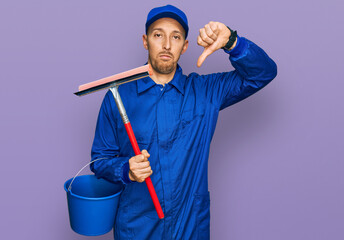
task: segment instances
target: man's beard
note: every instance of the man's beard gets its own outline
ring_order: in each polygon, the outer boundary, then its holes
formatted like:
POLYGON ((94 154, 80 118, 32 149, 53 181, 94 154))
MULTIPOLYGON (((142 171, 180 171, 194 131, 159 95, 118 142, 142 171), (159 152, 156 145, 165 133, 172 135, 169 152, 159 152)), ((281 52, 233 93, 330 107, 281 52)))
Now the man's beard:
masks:
MULTIPOLYGON (((176 63, 173 61, 174 59, 173 55, 172 58, 170 61, 164 61, 157 59, 153 59, 149 54, 149 62, 150 62, 152 67, 157 73, 162 74, 168 74, 172 73, 175 69, 176 67, 176 63)), ((170 53, 169 55, 171 55, 170 53)))

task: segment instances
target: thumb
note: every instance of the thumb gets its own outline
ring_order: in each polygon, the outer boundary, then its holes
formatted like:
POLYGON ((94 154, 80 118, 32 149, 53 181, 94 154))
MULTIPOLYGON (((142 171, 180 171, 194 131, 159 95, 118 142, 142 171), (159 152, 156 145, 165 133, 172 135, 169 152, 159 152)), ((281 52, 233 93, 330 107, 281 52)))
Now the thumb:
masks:
POLYGON ((197 63, 197 67, 201 67, 201 66, 207 57, 213 53, 214 51, 208 47, 206 47, 203 52, 198 59, 197 63))
POLYGON ((143 151, 141 152, 145 157, 149 158, 150 156, 150 155, 147 150, 143 149, 145 150, 141 150, 143 151))

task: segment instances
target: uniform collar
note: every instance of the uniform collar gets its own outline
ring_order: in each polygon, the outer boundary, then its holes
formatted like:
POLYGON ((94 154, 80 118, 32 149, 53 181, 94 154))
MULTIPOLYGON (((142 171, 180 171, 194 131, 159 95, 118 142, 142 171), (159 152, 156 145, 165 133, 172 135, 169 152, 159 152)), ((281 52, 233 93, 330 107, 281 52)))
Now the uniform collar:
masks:
POLYGON ((179 65, 178 63, 177 66, 176 72, 173 79, 168 83, 172 85, 182 94, 183 95, 184 95, 185 77, 183 74, 182 69, 179 65))
MULTIPOLYGON (((177 68, 175 74, 173 78, 168 84, 170 84, 176 88, 180 93, 184 95, 184 84, 185 79, 183 75, 181 67, 177 63, 177 68)), ((138 94, 139 94, 147 90, 157 84, 149 77, 145 77, 147 78, 139 79, 137 82, 137 90, 138 94)))

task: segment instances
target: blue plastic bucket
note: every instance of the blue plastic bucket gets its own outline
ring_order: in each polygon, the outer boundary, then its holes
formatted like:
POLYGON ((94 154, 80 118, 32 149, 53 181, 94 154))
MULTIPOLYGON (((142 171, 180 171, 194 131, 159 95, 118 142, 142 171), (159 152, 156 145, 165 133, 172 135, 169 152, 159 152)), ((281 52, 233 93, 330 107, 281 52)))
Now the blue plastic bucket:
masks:
POLYGON ((94 236, 106 234, 112 229, 115 221, 120 195, 122 191, 122 185, 114 184, 103 179, 99 179, 93 175, 84 175, 72 178, 65 182, 64 187, 67 194, 67 198, 70 223, 71 228, 78 234, 89 236, 94 236))

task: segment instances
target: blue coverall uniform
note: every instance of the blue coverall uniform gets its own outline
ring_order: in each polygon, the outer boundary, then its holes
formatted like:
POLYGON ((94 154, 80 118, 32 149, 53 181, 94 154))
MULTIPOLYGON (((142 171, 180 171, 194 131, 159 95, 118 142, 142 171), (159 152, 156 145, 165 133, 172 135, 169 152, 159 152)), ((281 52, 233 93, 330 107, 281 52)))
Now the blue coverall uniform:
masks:
POLYGON ((179 64, 172 80, 164 86, 157 84, 149 77, 125 84, 118 88, 141 150, 146 149, 151 155, 149 159, 153 172, 151 178, 165 215, 163 220, 159 220, 145 183, 131 182, 128 176, 129 166, 128 161, 134 154, 111 91, 106 94, 99 113, 92 150, 92 160, 105 158, 92 164, 91 169, 97 176, 123 185, 124 189, 121 195, 114 230, 115 240, 125 240, 136 239, 140 240, 201 239, 210 239, 210 201, 208 189, 208 159, 211 140, 214 133, 219 111, 253 94, 268 84, 277 74, 277 66, 260 47, 243 37, 238 37, 237 46, 229 52, 229 58, 235 70, 230 72, 218 73, 203 75, 192 73, 187 76, 183 74, 179 64))

